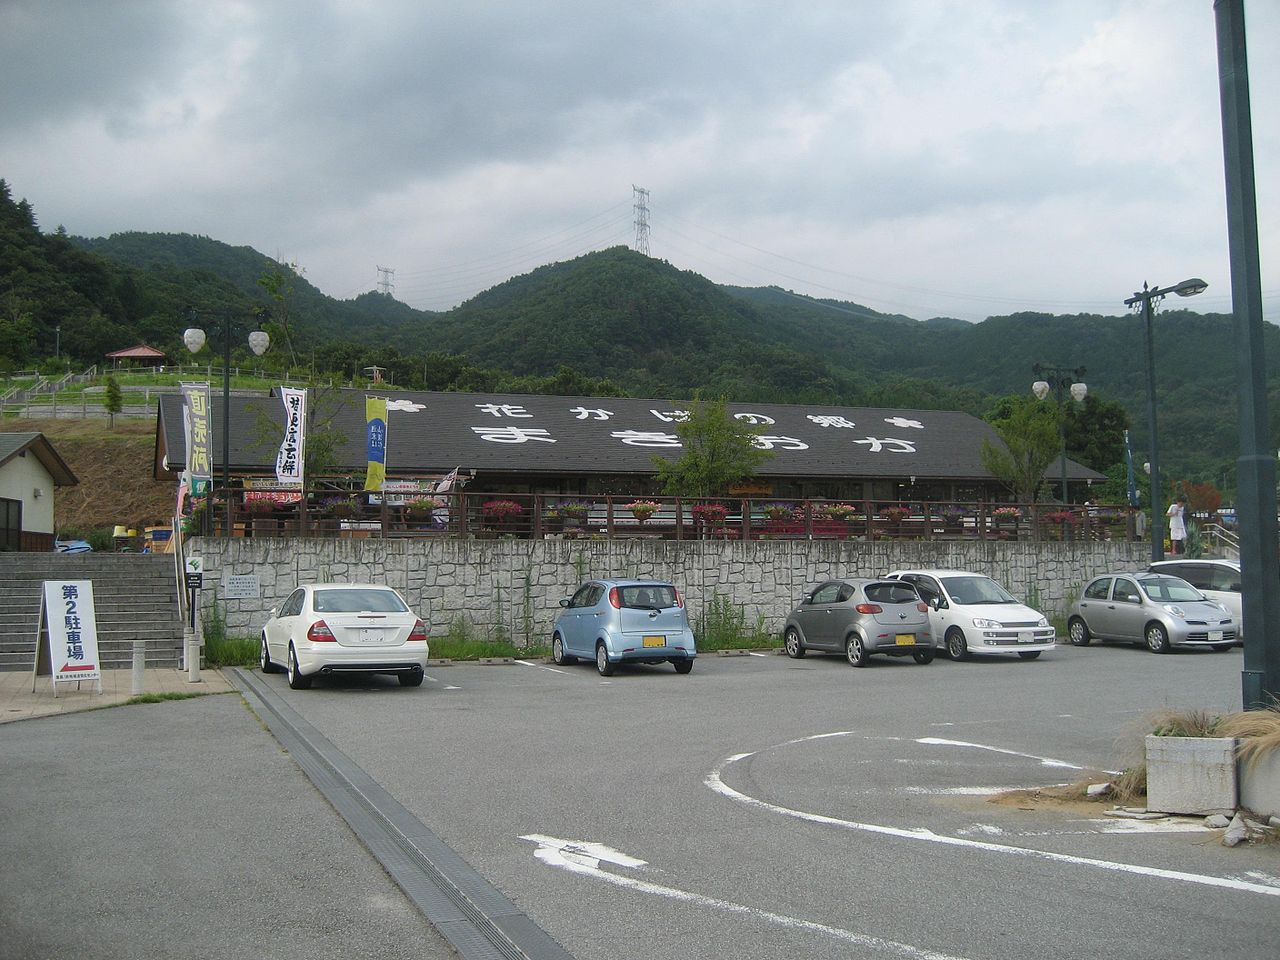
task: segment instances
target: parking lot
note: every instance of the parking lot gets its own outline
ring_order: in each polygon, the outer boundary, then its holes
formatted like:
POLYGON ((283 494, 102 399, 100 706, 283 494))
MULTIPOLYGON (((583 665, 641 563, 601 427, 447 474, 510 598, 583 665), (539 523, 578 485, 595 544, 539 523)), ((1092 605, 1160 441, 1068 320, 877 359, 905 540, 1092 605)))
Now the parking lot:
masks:
POLYGON ((703 656, 690 676, 677 676, 669 665, 625 667, 606 680, 590 664, 559 666, 531 661, 502 666, 456 665, 434 669, 421 689, 402 689, 394 679, 319 681, 311 691, 290 691, 280 675, 265 678, 272 696, 293 708, 575 957, 908 957, 1255 956, 1280 934, 1280 860, 1273 845, 1225 848, 1196 821, 1137 822, 1104 817, 1106 806, 1029 808, 989 801, 993 792, 1074 781, 1087 770, 1116 770, 1134 760, 1144 717, 1158 707, 1236 709, 1242 655, 1192 651, 1157 657, 1134 647, 1057 648, 1038 660, 880 661, 856 671, 838 656, 703 656))

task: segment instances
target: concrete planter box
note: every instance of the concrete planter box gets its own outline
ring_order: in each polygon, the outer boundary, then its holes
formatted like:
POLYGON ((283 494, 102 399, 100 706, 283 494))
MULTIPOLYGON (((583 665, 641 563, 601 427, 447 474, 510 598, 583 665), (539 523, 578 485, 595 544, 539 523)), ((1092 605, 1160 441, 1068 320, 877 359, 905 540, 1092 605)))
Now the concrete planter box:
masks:
POLYGON ((1241 760, 1239 764, 1239 779, 1240 805, 1251 811, 1264 817, 1280 817, 1280 750, 1273 750, 1253 762, 1241 760))
POLYGON ((1238 783, 1235 750, 1236 741, 1232 738, 1202 738, 1157 736, 1149 735, 1145 739, 1147 767, 1147 809, 1164 813, 1202 815, 1233 811, 1238 805, 1238 783))

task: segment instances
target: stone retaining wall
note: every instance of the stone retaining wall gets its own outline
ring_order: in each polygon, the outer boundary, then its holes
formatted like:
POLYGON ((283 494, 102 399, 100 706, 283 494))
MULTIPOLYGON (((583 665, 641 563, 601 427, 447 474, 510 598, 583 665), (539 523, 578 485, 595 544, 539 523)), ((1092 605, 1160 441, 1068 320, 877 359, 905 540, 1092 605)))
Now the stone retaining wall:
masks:
POLYGON ((438 637, 460 616, 481 634, 503 634, 518 644, 547 641, 561 600, 586 578, 614 576, 654 578, 673 581, 685 596, 693 622, 715 594, 742 606, 749 626, 762 617, 767 629, 776 632, 806 586, 837 576, 878 576, 898 568, 922 567, 972 570, 988 574, 1051 617, 1061 616, 1088 579, 1111 569, 1145 569, 1150 547, 1136 542, 1030 543, 963 541, 864 542, 828 540, 722 542, 712 541, 603 540, 215 539, 190 541, 189 553, 204 557, 206 572, 201 599, 206 608, 224 593, 220 586, 227 575, 257 574, 261 585, 260 599, 226 601, 228 632, 234 636, 256 635, 269 612, 300 582, 384 582, 400 591, 438 637))

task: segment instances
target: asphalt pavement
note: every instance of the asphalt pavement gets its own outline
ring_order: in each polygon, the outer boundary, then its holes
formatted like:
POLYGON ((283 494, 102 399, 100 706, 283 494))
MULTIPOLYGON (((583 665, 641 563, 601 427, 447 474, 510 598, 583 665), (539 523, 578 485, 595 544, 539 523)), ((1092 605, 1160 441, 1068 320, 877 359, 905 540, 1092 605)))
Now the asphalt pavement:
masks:
MULTIPOLYGON (((0 725, 0 956, 4 960, 136 960, 143 957, 298 960, 351 960, 355 958, 444 960, 457 954, 406 897, 237 694, 73 712, 76 707, 104 705, 102 699, 63 693, 57 715, 0 725)), ((231 689, 222 678, 205 671, 210 688, 231 689)), ((11 694, 8 710, 23 710, 11 694)))

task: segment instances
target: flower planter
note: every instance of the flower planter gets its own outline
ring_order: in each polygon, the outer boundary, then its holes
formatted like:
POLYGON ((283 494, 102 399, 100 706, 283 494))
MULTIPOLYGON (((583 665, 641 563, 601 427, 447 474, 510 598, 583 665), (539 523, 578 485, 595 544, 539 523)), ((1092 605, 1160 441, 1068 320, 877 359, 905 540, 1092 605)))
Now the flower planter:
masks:
POLYGON ((1234 738, 1209 738, 1148 735, 1145 739, 1147 767, 1147 807, 1151 810, 1165 813, 1202 815, 1233 811, 1237 806, 1239 795, 1234 738))
POLYGON ((1263 817, 1280 817, 1280 750, 1273 750, 1255 759, 1238 761, 1239 802, 1241 806, 1263 817))

